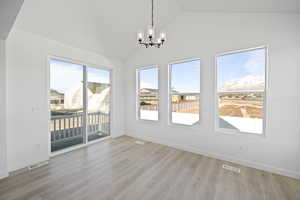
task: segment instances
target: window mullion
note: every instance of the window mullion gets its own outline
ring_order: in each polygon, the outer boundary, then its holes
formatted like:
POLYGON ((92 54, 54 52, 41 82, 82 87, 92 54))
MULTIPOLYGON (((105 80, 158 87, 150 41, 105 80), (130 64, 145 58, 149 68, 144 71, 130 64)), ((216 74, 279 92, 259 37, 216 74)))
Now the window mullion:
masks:
POLYGON ((84 64, 83 69, 83 143, 86 144, 87 144, 88 140, 88 109, 87 92, 87 68, 84 64))

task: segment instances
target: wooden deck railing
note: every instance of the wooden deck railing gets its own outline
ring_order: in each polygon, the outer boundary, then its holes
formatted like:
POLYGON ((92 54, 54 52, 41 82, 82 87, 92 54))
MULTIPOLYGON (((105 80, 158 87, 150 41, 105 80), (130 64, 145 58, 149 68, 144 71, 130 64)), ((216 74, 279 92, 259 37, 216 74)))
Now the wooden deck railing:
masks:
POLYGON ((188 113, 192 113, 196 111, 198 114, 199 112, 199 100, 194 100, 196 101, 189 101, 177 102, 173 102, 172 105, 172 112, 179 112, 188 113))
MULTIPOLYGON (((71 142, 77 140, 83 139, 83 113, 74 113, 76 114, 65 115, 61 115, 51 116, 51 122, 50 126, 51 134, 51 146, 55 146, 56 143, 67 142, 71 142)), ((109 135, 110 131, 110 123, 109 114, 98 112, 93 113, 89 113, 87 117, 87 132, 89 137, 98 134, 109 135)))
MULTIPOLYGON (((198 110, 198 114, 199 112, 199 100, 194 100, 196 101, 191 101, 173 102, 172 105, 172 112, 188 112, 188 113, 192 112, 192 113, 198 110)), ((141 110, 158 110, 158 106, 157 104, 155 105, 141 105, 141 110)))

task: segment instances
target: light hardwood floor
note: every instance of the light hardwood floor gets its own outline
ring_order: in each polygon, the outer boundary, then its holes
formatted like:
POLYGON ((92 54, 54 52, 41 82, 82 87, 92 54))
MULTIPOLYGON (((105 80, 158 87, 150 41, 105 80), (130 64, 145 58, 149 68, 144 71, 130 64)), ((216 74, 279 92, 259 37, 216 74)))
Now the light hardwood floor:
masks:
POLYGON ((0 181, 0 200, 108 200, 112 199, 119 200, 195 200, 300 200, 300 181, 285 177, 230 163, 183 151, 161 145, 148 142, 144 145, 134 144, 136 139, 124 136, 116 139, 107 140, 79 150, 53 158, 49 165, 5 179, 0 181), (235 173, 222 169, 224 162, 241 168, 241 174, 235 173))

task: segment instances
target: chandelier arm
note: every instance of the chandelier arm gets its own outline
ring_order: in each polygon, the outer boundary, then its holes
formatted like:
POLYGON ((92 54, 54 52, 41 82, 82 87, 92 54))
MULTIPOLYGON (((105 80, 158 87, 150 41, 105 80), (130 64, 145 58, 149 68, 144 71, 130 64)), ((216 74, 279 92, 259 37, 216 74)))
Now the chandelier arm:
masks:
POLYGON ((162 43, 154 42, 139 42, 139 44, 146 45, 154 46, 157 45, 162 45, 162 43))
POLYGON ((149 46, 149 43, 143 42, 139 43, 142 45, 149 46))

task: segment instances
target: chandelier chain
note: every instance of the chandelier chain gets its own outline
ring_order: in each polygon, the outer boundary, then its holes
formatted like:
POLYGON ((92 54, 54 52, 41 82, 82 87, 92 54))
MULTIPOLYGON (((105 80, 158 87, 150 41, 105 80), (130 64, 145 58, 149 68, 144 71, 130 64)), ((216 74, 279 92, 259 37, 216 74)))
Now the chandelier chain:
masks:
POLYGON ((150 13, 152 13, 151 17, 152 19, 152 23, 151 24, 153 28, 154 24, 154 2, 153 1, 155 0, 152 0, 152 12, 150 13))

